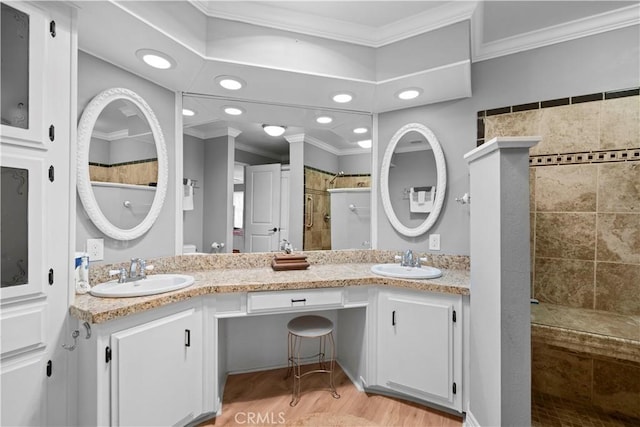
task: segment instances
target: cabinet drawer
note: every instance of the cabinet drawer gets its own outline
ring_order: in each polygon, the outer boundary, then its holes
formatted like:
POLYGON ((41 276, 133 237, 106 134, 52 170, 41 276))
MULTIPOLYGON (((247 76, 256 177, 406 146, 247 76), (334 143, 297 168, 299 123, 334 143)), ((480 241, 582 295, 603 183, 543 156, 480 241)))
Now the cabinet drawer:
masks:
POLYGON ((257 292, 248 294, 248 312, 267 311, 293 311, 300 309, 343 305, 343 293, 342 289, 330 288, 325 289, 307 290, 291 291, 257 292))

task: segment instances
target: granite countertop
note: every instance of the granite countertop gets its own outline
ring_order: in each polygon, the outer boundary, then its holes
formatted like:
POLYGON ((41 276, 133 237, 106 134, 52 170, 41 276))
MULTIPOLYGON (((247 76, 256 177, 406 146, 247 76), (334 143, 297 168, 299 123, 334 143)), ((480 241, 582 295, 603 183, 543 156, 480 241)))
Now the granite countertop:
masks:
POLYGON ((450 269, 442 268, 443 275, 438 279, 412 280, 378 276, 370 272, 373 263, 350 263, 346 264, 312 264, 307 270, 287 271, 273 271, 270 267, 233 269, 214 269, 203 271, 180 271, 180 273, 194 276, 196 282, 189 287, 176 291, 150 296, 126 298, 106 298, 94 297, 88 294, 77 295, 70 309, 71 315, 80 320, 95 324, 105 322, 176 302, 203 295, 223 293, 311 289, 337 287, 371 285, 381 285, 418 290, 463 295, 469 295, 469 271, 465 269, 450 269))

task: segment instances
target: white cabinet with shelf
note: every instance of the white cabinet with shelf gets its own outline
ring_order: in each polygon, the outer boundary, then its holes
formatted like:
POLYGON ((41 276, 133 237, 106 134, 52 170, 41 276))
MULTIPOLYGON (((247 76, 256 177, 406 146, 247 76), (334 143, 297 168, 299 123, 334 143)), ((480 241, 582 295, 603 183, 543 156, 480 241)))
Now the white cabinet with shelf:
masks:
POLYGON ((453 409, 462 412, 462 329, 461 325, 462 297, 457 295, 397 290, 379 290, 378 297, 373 341, 375 362, 374 386, 453 409))

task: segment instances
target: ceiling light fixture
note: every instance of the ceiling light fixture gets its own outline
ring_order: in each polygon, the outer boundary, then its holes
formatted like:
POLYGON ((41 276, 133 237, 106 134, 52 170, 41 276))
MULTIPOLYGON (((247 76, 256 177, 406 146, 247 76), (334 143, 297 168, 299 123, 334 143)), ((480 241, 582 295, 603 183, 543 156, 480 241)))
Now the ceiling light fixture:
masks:
POLYGON ((372 144, 372 140, 370 139, 366 139, 368 140, 362 140, 357 142, 358 145, 363 148, 371 148, 372 144))
POLYGON ((195 115, 196 113, 195 111, 190 109, 184 108, 183 107, 182 114, 183 116, 187 117, 191 117, 195 115))
POLYGON ((333 118, 329 116, 320 116, 316 118, 316 122, 320 124, 328 124, 332 122, 333 120, 333 118))
POLYGON ((263 124, 262 126, 264 131, 269 135, 275 137, 277 137, 283 135, 286 129, 286 127, 285 126, 277 125, 271 125, 263 124))
POLYGON ((216 80, 219 85, 225 89, 234 91, 242 88, 247 85, 242 79, 232 76, 224 75, 216 77, 216 80))
POLYGON ((402 100, 410 100, 415 98, 419 96, 422 92, 422 90, 418 88, 407 88, 409 89, 404 89, 396 94, 397 97, 402 100))
POLYGON ((230 106, 225 106, 227 107, 223 107, 223 110, 226 114, 234 116, 242 115, 244 112, 244 110, 242 108, 230 106))
POLYGON ((332 98, 335 103, 347 103, 352 101, 354 97, 354 95, 350 93, 346 92, 336 93, 332 98))
POLYGON ((167 70, 165 69, 175 68, 176 62, 169 56, 161 52, 155 50, 149 49, 141 49, 136 52, 136 56, 148 65, 154 68, 158 69, 167 70))
POLYGON ((365 127, 361 127, 353 129, 353 133, 358 134, 364 134, 368 132, 368 129, 365 127))

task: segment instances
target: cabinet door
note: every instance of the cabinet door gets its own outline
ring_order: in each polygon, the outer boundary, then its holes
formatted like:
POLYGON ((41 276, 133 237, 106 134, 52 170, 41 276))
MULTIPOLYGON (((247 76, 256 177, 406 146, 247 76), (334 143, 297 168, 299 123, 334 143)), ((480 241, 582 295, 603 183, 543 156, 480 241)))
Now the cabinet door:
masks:
POLYGON ((111 341, 113 360, 111 375, 111 425, 155 425, 173 425, 184 424, 200 413, 202 391, 201 358, 202 350, 199 314, 191 309, 112 334, 111 341))
POLYGON ((443 295, 435 295, 431 296, 387 293, 382 291, 379 298, 378 327, 378 380, 381 386, 428 401, 455 408, 454 379, 454 330, 453 313, 456 306, 456 300, 443 295))

